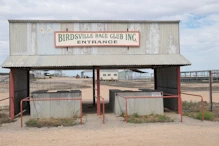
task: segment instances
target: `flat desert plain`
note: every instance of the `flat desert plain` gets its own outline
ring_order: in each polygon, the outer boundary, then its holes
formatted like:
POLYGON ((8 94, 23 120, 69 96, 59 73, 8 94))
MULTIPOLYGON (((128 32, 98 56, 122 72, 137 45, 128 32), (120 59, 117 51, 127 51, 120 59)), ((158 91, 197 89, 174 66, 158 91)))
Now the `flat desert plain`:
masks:
MULTIPOLYGON (((83 121, 87 121, 82 125, 78 125, 71 127, 40 128, 30 128, 26 127, 20 128, 20 118, 18 117, 15 122, 4 124, 0 127, 0 146, 43 146, 76 145, 74 146, 83 145, 93 146, 102 145, 128 145, 126 146, 140 145, 144 146, 147 145, 152 146, 157 145, 176 146, 194 146, 198 145, 205 146, 219 146, 219 122, 201 121, 193 119, 187 117, 183 117, 183 122, 180 122, 180 116, 175 113, 164 113, 174 119, 174 122, 166 123, 162 123, 126 124, 122 117, 117 117, 111 113, 106 113, 106 123, 102 124, 101 118, 95 114, 88 114, 84 113, 83 121)), ((80 89, 82 92, 82 98, 84 102, 92 102, 92 79, 81 79, 69 78, 57 78, 47 79, 31 80, 30 87, 31 91, 43 89, 54 90, 59 90, 80 89)), ((153 84, 150 82, 134 81, 125 81, 121 82, 101 82, 101 95, 105 98, 106 102, 109 100, 109 89, 134 90, 138 90, 138 88, 153 88, 153 84)), ((202 95, 205 101, 209 102, 209 94, 207 90, 208 86, 207 84, 202 85, 200 84, 182 84, 182 91, 188 93, 202 95)), ((8 86, 6 82, 5 85, 1 85, 0 99, 8 97, 8 86)), ((200 101, 200 98, 184 95, 182 95, 182 99, 188 101, 200 101)), ((213 97, 213 101, 219 103, 219 93, 214 89, 213 97)), ((0 103, 0 107, 7 107, 9 102, 6 100, 1 102, 0 103)), ((28 120, 30 116, 25 116, 23 120, 28 120)))

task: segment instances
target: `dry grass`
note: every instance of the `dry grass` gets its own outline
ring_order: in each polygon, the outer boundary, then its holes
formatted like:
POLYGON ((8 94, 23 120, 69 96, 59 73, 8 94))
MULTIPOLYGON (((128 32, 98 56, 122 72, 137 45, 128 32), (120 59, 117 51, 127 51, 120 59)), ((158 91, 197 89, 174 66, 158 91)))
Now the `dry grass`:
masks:
POLYGON ((78 120, 75 118, 52 118, 48 119, 31 119, 29 120, 25 123, 27 127, 39 127, 37 128, 44 127, 51 127, 66 126, 73 126, 78 124, 80 123, 75 122, 78 120))
MULTIPOLYGON (((195 102, 189 101, 191 102, 185 101, 183 101, 183 115, 193 118, 201 120, 202 118, 201 106, 201 102, 195 102)), ((206 102, 204 102, 204 119, 206 120, 215 121, 219 121, 219 111, 215 110, 213 112, 209 112, 210 104, 206 102)), ((215 102, 214 104, 216 104, 215 102)), ((217 104, 216 106, 218 106, 217 104)))
POLYGON ((143 116, 139 116, 138 114, 134 114, 130 116, 129 117, 128 122, 131 123, 149 123, 164 122, 173 122, 174 120, 164 115, 160 115, 154 114, 143 116))
POLYGON ((2 125, 4 123, 9 123, 15 121, 10 119, 9 119, 8 115, 4 113, 0 113, 0 125, 2 125))

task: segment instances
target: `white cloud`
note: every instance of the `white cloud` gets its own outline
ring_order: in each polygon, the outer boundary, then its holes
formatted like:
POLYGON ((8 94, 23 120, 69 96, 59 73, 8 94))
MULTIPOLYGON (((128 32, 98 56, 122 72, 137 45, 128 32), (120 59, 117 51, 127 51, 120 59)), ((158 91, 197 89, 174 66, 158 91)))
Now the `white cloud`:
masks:
MULTIPOLYGON (((181 53, 192 62, 192 66, 187 69, 196 69, 200 70, 205 68, 212 69, 219 68, 214 62, 219 62, 219 57, 217 57, 219 50, 219 2, 218 0, 201 0, 197 1, 185 0, 134 0, 91 0, 93 1, 85 0, 40 0, 36 1, 28 0, 0 0, 0 52, 1 56, 7 56, 9 51, 8 39, 9 39, 8 19, 111 19, 148 20, 181 20, 180 27, 181 53)), ((0 60, 0 64, 4 61, 0 60)))

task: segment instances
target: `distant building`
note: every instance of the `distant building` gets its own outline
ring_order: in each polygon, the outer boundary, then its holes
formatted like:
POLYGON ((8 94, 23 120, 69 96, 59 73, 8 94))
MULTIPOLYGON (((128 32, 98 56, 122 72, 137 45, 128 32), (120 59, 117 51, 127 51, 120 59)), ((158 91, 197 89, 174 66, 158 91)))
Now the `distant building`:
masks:
MULTIPOLYGON (((118 80, 118 70, 100 70, 100 80, 118 80)), ((86 78, 89 76, 87 75, 86 74, 86 73, 90 73, 89 74, 93 72, 90 70, 85 70, 81 72, 81 78, 86 78)), ((97 79, 97 75, 95 71, 95 79, 97 79)))
POLYGON ((100 70, 100 80, 118 80, 118 70, 100 70))
POLYGON ((124 70, 119 72, 118 75, 118 80, 126 80, 141 79, 146 79, 149 77, 147 76, 142 76, 144 75, 148 73, 149 72, 145 72, 137 69, 133 70, 135 69, 131 70, 124 70))
POLYGON ((134 78, 134 72, 130 70, 124 70, 119 72, 119 78, 118 76, 119 80, 129 80, 134 78))

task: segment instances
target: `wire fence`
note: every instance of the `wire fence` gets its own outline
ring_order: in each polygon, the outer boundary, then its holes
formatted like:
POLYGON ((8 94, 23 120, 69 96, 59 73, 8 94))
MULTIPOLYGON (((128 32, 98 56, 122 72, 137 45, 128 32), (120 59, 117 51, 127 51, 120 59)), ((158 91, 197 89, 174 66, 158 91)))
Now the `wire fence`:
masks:
POLYGON ((0 75, 0 93, 2 93, 9 92, 9 75, 0 75))

